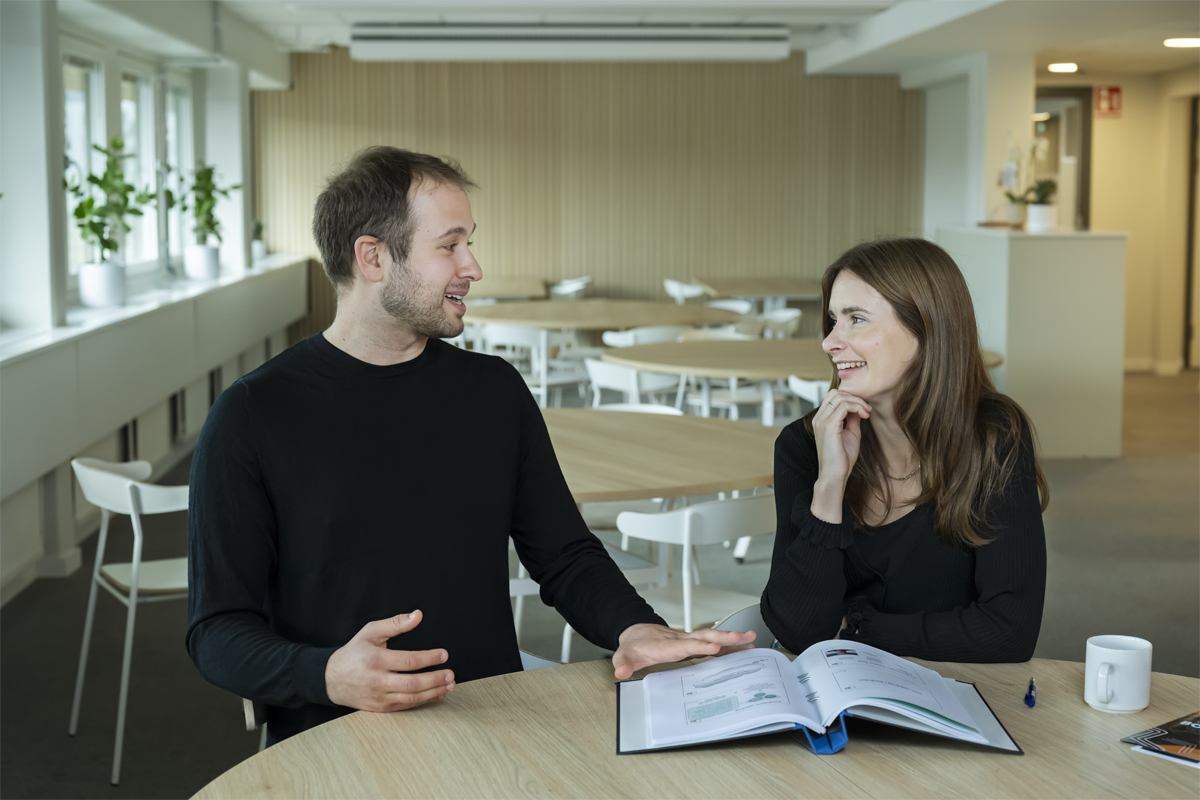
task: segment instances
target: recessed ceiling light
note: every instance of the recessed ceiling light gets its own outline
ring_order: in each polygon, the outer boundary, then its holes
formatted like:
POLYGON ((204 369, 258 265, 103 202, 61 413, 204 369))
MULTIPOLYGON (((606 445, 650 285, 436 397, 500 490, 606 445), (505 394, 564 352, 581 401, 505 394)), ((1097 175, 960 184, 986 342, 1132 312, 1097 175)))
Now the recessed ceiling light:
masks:
POLYGON ((1181 48, 1196 47, 1200 47, 1200 38, 1173 38, 1164 40, 1164 45, 1168 47, 1181 48))
POLYGON ((1044 122, 1049 120, 1051 116, 1050 112, 1040 112, 1033 114, 1032 119, 1035 122, 1044 122))
POLYGON ((1078 65, 1075 63, 1056 63, 1048 65, 1049 72, 1062 73, 1075 73, 1078 69, 1078 65))

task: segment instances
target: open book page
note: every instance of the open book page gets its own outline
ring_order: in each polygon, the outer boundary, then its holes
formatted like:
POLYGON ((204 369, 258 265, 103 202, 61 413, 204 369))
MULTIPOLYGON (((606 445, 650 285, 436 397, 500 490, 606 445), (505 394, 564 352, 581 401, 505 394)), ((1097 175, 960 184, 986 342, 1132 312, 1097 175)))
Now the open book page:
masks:
POLYGON ((938 673, 868 645, 839 640, 816 643, 798 656, 792 666, 808 702, 813 704, 822 725, 829 725, 843 710, 858 706, 871 706, 888 710, 919 720, 930 727, 955 738, 981 743, 987 742, 972 718, 938 673))
POLYGON ((642 682, 646 705, 646 724, 651 745, 704 741, 738 732, 744 732, 771 726, 776 730, 791 726, 779 724, 795 722, 819 728, 819 722, 806 701, 787 657, 774 650, 759 648, 742 651, 696 665, 648 675, 642 682))

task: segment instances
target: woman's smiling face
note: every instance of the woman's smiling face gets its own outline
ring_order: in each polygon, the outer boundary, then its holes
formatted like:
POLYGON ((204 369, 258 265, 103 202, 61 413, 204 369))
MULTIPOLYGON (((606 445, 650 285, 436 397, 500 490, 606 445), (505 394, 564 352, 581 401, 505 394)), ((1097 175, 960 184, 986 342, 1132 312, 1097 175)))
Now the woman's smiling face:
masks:
POLYGON ((891 304, 871 286, 849 271, 842 270, 837 276, 831 289, 829 307, 832 329, 823 342, 823 348, 837 366, 841 389, 874 405, 880 402, 890 402, 894 389, 919 352, 919 344, 915 335, 900 323, 891 304))

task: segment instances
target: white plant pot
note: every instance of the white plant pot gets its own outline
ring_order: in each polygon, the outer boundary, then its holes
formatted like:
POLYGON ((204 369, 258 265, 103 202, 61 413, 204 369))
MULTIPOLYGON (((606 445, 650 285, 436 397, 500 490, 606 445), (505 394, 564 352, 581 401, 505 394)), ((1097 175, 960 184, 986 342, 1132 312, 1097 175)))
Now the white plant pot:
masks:
POLYGON ((125 301, 125 268, 122 264, 106 263, 85 263, 80 265, 78 280, 80 301, 82 305, 89 307, 106 307, 123 305, 125 301))
POLYGON ((1007 220, 1013 229, 1022 229, 1025 223, 1025 204, 1021 203, 1009 203, 1006 210, 1006 214, 1007 220))
POLYGON ((184 258, 185 276, 191 280, 215 280, 219 275, 220 270, 218 248, 208 245, 188 244, 185 249, 184 258))
POLYGON ((266 257, 267 253, 265 242, 260 239, 255 239, 251 241, 251 250, 252 262, 258 262, 262 260, 266 257))
POLYGON ((1057 212, 1057 206, 1046 204, 1029 204, 1027 207, 1026 232, 1030 234, 1047 233, 1056 231, 1058 227, 1057 212))

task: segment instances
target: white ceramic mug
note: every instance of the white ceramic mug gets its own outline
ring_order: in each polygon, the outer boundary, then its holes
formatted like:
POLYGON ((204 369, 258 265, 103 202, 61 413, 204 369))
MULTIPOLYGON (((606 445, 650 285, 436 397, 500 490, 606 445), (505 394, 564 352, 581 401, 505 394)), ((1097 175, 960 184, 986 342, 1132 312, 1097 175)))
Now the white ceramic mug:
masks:
POLYGON ((1087 640, 1085 671, 1084 699, 1092 707, 1098 710, 1115 713, 1133 713, 1146 708, 1149 703, 1151 677, 1152 643, 1141 638, 1119 635, 1093 636, 1087 640))

